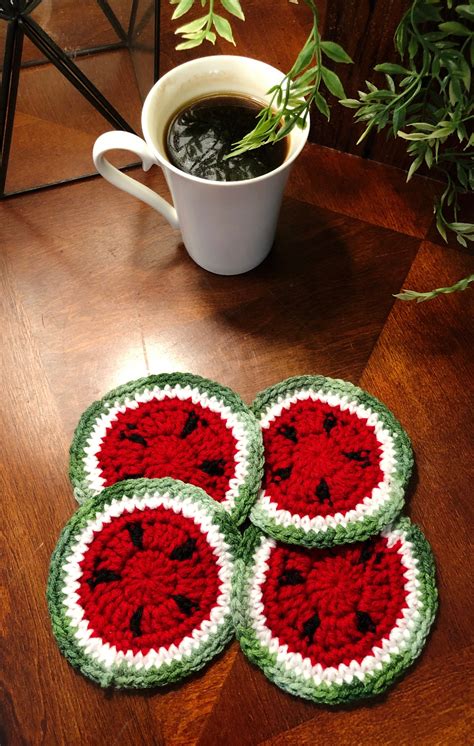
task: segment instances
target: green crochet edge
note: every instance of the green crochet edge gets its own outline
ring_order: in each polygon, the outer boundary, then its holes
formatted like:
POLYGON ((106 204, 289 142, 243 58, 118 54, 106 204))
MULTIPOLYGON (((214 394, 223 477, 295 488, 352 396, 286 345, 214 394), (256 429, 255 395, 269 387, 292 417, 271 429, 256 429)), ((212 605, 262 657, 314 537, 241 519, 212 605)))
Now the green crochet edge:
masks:
POLYGON ((250 598, 249 591, 254 572, 253 563, 255 553, 265 535, 253 525, 245 532, 236 566, 233 587, 232 607, 236 636, 245 655, 260 668, 268 679, 290 694, 322 704, 335 705, 378 695, 382 693, 399 678, 420 654, 436 614, 438 594, 435 582, 435 565, 431 549, 421 530, 406 517, 402 517, 390 528, 407 530, 407 538, 413 545, 414 556, 418 559, 419 579, 424 607, 424 613, 412 633, 409 649, 399 655, 391 656, 390 662, 383 664, 383 669, 368 677, 362 682, 356 678, 349 684, 315 684, 313 680, 307 680, 286 669, 283 663, 277 661, 277 654, 269 652, 268 648, 263 646, 256 636, 249 613, 250 598))
POLYGON ((281 398, 285 398, 297 391, 311 388, 317 391, 321 390, 325 393, 333 393, 347 396, 359 404, 368 406, 379 418, 390 432, 396 435, 394 439, 397 467, 393 475, 390 490, 390 498, 377 513, 362 520, 349 522, 348 526, 328 527, 327 531, 306 530, 296 526, 284 526, 272 517, 258 501, 253 506, 250 515, 250 521, 277 540, 309 547, 327 547, 366 539, 379 532, 396 518, 403 508, 405 491, 413 469, 413 453, 409 437, 393 414, 380 401, 352 383, 346 381, 320 376, 307 375, 289 378, 266 389, 258 394, 251 407, 256 417, 259 421, 268 409, 281 398))
POLYGON ((72 666, 102 687, 131 688, 144 688, 164 686, 182 679, 201 669, 205 664, 221 652, 234 634, 231 611, 226 617, 223 624, 219 625, 217 633, 209 636, 208 640, 190 655, 155 668, 140 671, 128 666, 126 662, 108 668, 84 652, 73 636, 77 628, 65 613, 63 588, 65 575, 63 564, 77 536, 91 519, 113 500, 119 500, 126 495, 142 497, 147 493, 163 493, 168 492, 171 496, 191 500, 205 510, 214 524, 223 534, 235 558, 241 542, 241 536, 226 511, 221 507, 201 489, 170 478, 125 480, 105 489, 96 497, 80 507, 66 525, 61 534, 51 560, 46 594, 53 632, 60 650, 72 666))
POLYGON ((177 372, 173 373, 155 374, 147 377, 131 381, 110 391, 101 399, 91 404, 83 413, 76 428, 70 450, 69 475, 75 498, 80 504, 98 494, 88 485, 83 460, 85 447, 95 422, 98 417, 116 403, 124 404, 127 398, 148 388, 156 386, 163 388, 166 384, 172 387, 179 384, 183 387, 188 385, 217 398, 238 415, 248 437, 248 473, 245 482, 240 486, 233 510, 229 511, 237 525, 245 520, 260 488, 263 472, 264 460, 261 430, 252 412, 234 391, 213 381, 194 374, 177 372))

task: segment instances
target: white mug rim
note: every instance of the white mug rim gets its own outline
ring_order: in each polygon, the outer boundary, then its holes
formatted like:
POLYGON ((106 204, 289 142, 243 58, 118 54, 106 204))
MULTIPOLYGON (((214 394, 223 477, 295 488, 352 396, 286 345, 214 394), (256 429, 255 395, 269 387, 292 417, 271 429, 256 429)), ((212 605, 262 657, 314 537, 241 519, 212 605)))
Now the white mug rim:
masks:
POLYGON ((244 56, 232 55, 210 55, 185 62, 170 70, 157 81, 149 91, 143 104, 141 120, 143 136, 159 165, 190 181, 211 187, 227 188, 232 187, 243 187, 247 184, 253 184, 267 180, 290 166, 301 152, 306 143, 310 125, 310 118, 308 114, 304 127, 300 128, 302 136, 301 142, 296 146, 293 153, 276 168, 263 175, 249 179, 230 181, 222 181, 206 179, 192 175, 178 168, 162 156, 155 144, 148 127, 149 114, 157 91, 166 80, 175 75, 177 70, 186 67, 190 67, 197 63, 200 64, 203 59, 210 60, 216 60, 229 59, 233 61, 241 60, 266 66, 275 72, 284 75, 281 71, 265 62, 244 56))

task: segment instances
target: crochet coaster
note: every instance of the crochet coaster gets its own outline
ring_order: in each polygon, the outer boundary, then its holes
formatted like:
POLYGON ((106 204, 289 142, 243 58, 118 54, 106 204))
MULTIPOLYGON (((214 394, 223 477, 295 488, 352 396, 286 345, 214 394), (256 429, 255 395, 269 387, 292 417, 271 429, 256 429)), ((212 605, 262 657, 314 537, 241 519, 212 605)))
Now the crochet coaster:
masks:
POLYGON ((233 600, 234 623, 243 652, 277 685, 288 692, 320 703, 335 704, 381 693, 419 656, 435 615, 437 603, 434 564, 430 548, 419 528, 404 517, 371 540, 325 549, 310 549, 278 543, 252 526, 246 533, 237 566, 233 600))
POLYGON ((237 523, 244 520, 259 489, 263 467, 261 433, 253 415, 238 396, 229 389, 199 376, 183 373, 154 375, 134 381, 113 390, 86 410, 79 421, 70 451, 70 477, 76 498, 80 503, 120 480, 129 479, 171 477, 200 487, 226 509, 237 523))
POLYGON ((253 404, 253 410, 261 424, 263 435, 265 462, 263 489, 251 512, 251 521, 275 538, 290 543, 321 547, 364 539, 378 532, 395 518, 403 506, 405 488, 411 473, 413 458, 409 439, 398 422, 380 401, 350 383, 321 376, 303 376, 288 379, 260 393, 253 404))
POLYGON ((230 605, 231 579, 234 566, 234 555, 241 538, 227 513, 200 489, 171 479, 155 480, 140 479, 116 484, 82 506, 65 527, 52 557, 47 593, 54 634, 61 650, 72 665, 101 686, 132 687, 139 688, 165 685, 177 681, 199 669, 222 649, 233 633, 230 605))

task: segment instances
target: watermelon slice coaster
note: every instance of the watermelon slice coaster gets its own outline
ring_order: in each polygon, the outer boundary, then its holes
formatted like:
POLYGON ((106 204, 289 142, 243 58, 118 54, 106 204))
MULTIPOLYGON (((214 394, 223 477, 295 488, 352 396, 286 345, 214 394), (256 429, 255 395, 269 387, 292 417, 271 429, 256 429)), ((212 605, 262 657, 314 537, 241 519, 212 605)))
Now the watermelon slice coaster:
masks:
POLYGON ((104 490, 79 508, 64 529, 52 557, 47 592, 48 603, 54 634, 61 650, 72 665, 101 686, 140 688, 160 686, 175 682, 198 670, 222 650, 233 634, 230 604, 234 559, 241 537, 227 512, 199 488, 171 479, 122 481, 104 490))
POLYGON ((83 414, 76 429, 70 451, 70 477, 76 499, 81 503, 121 480, 171 477, 200 487, 228 511, 237 524, 244 520, 258 492, 263 471, 263 450, 261 432, 253 414, 233 390, 199 376, 186 373, 157 374, 131 382, 113 390, 89 407, 83 414))
POLYGON ((259 666, 270 680, 289 693, 320 703, 336 704, 381 694, 419 656, 436 613, 437 601, 434 564, 430 548, 419 528, 403 516, 377 536, 365 541, 325 548, 308 548, 283 544, 265 535, 253 525, 246 532, 237 562, 233 596, 234 622, 242 650, 252 662, 259 666))
POLYGON ((367 539, 393 521, 403 507, 405 491, 414 463, 409 438, 391 412, 378 400, 351 383, 321 376, 301 376, 288 379, 265 390, 256 397, 252 407, 262 429, 265 461, 262 489, 249 515, 253 523, 278 540, 309 547, 324 547, 367 539))

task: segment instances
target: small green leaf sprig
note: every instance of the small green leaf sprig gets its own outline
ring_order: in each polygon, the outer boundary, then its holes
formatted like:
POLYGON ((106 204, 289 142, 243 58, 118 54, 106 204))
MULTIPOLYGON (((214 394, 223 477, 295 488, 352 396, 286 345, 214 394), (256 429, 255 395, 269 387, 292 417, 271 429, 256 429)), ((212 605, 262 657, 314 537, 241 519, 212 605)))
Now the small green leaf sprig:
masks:
MULTIPOLYGON (((442 178, 446 186, 441 196, 434 203, 437 231, 447 241, 449 230, 463 247, 474 240, 474 225, 460 220, 459 196, 474 189, 474 139, 472 124, 474 117, 474 102, 472 94, 471 69, 474 62, 474 0, 464 5, 451 0, 414 0, 410 8, 403 17, 395 33, 395 45, 404 65, 385 63, 376 66, 375 70, 385 74, 386 86, 381 88, 366 80, 367 92, 359 91, 359 99, 344 99, 339 103, 356 110, 355 118, 366 125, 358 143, 373 129, 378 132, 386 128, 391 134, 409 142, 407 152, 412 158, 407 180, 424 164, 442 178)), ((418 294, 407 291, 396 296, 405 300, 420 298, 426 300, 442 293, 454 292, 450 287, 427 293, 418 294)), ((465 289, 468 285, 463 280, 453 286, 455 290, 465 289)))
MULTIPOLYGON (((304 127, 313 102, 321 113, 329 120, 330 116, 330 108, 322 92, 321 85, 337 98, 345 98, 345 92, 339 76, 321 62, 324 56, 332 61, 344 63, 352 63, 351 59, 340 45, 330 41, 322 41, 319 31, 317 8, 314 0, 303 0, 313 13, 313 27, 303 47, 291 69, 279 85, 275 86, 268 92, 271 98, 267 106, 259 113, 256 127, 236 144, 229 157, 257 148, 265 144, 272 143, 284 138, 295 126, 304 127)), ((201 7, 207 7, 206 14, 178 28, 175 33, 181 34, 184 41, 177 46, 178 50, 194 48, 206 41, 215 43, 217 34, 235 45, 230 22, 215 12, 216 0, 200 0, 201 7)), ((225 11, 242 20, 245 19, 239 0, 219 0, 225 11)), ((170 0, 171 4, 177 5, 172 18, 177 19, 186 14, 195 4, 196 0, 170 0)), ((290 0, 296 4, 299 0, 290 0)))
POLYGON ((466 290, 473 281, 474 283, 474 274, 472 274, 467 277, 459 281, 448 287, 438 288, 428 292, 420 292, 409 290, 403 290, 401 293, 395 294, 395 297, 402 300, 414 300, 418 303, 433 299, 438 296, 466 290))
MULTIPOLYGON (((232 29, 229 20, 216 12, 217 0, 200 0, 200 6, 207 9, 207 13, 179 27, 174 33, 181 35, 184 41, 177 45, 176 50, 192 49, 207 41, 215 45, 217 35, 235 45, 232 29)), ((176 6, 171 19, 175 20, 180 18, 190 11, 195 4, 196 0, 170 0, 171 4, 176 6)), ((225 11, 241 20, 246 20, 239 0, 219 0, 220 4, 225 11)))
POLYGON ((321 89, 322 84, 327 91, 338 99, 345 98, 344 88, 338 75, 322 63, 323 57, 342 63, 352 63, 351 58, 339 44, 329 41, 323 41, 320 36, 317 9, 314 0, 303 0, 313 13, 313 23, 311 31, 293 66, 280 83, 272 87, 268 92, 271 97, 268 105, 259 112, 255 128, 238 141, 228 158, 282 139, 296 126, 304 128, 313 102, 321 113, 329 120, 330 116, 329 106, 321 89))

